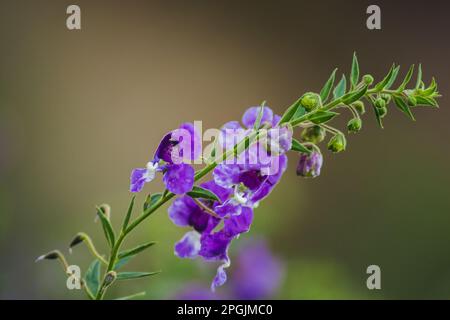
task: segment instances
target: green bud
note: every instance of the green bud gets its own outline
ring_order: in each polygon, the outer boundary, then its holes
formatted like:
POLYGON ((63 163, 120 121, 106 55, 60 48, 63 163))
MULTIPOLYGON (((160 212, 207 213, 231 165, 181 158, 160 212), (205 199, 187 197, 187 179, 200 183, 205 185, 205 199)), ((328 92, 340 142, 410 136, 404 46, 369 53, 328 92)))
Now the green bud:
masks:
POLYGON ((355 109, 356 109, 359 114, 364 114, 365 112, 365 107, 363 101, 361 101, 359 100, 354 102, 350 105, 355 109))
POLYGON ((411 106, 416 106, 417 104, 417 100, 413 95, 409 95, 411 96, 408 96, 408 105, 411 106))
POLYGON ((381 97, 385 102, 387 105, 391 100, 391 95, 387 94, 381 94, 381 97))
POLYGON ((326 130, 321 127, 317 125, 314 126, 306 128, 302 131, 301 136, 302 140, 306 142, 313 142, 311 143, 317 144, 324 140, 326 135, 326 130))
POLYGON ((381 108, 376 108, 376 111, 380 118, 384 118, 387 113, 387 108, 385 107, 381 108))
POLYGON ((385 108, 386 106, 386 101, 383 99, 381 98, 377 98, 379 99, 376 99, 374 104, 377 109, 385 108))
POLYGON ((313 110, 319 107, 321 107, 322 103, 320 96, 317 94, 312 92, 308 92, 303 95, 300 101, 301 104, 308 112, 313 110))
POLYGON ((114 271, 110 271, 105 275, 104 282, 104 286, 107 287, 111 285, 116 279, 117 277, 117 273, 114 271))
POLYGON ((349 132, 353 132, 355 133, 361 130, 362 124, 362 122, 360 118, 353 118, 348 122, 347 127, 349 132))
POLYGON ((362 78, 364 83, 368 85, 372 84, 374 80, 373 76, 367 74, 362 77, 364 78, 362 78))
POLYGON ((332 137, 328 143, 328 149, 333 152, 336 153, 343 151, 346 149, 346 140, 345 136, 341 133, 339 133, 332 137))

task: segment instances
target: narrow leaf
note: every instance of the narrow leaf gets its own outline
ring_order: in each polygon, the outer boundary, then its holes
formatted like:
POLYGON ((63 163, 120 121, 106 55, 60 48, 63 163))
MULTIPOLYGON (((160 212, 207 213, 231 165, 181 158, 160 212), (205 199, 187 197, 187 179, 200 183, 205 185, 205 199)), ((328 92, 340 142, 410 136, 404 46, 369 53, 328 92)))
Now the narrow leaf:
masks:
POLYGON ((300 105, 301 98, 300 98, 292 104, 285 112, 280 120, 279 124, 281 125, 282 124, 290 121, 293 117, 297 110, 300 105))
POLYGON ((393 96, 394 101, 396 106, 412 120, 415 121, 415 119, 410 109, 406 103, 403 99, 397 96, 393 96))
POLYGON ((400 68, 400 66, 398 66, 394 68, 392 75, 388 82, 384 88, 386 90, 390 88, 392 86, 396 79, 398 75, 400 68))
POLYGON ((264 109, 266 101, 263 101, 259 109, 257 117, 255 122, 254 125, 253 129, 256 130, 260 127, 262 118, 264 111, 264 109))
POLYGON ((91 263, 86 272, 84 278, 84 280, 89 289, 94 296, 97 294, 100 284, 100 271, 101 273, 100 265, 100 261, 97 259, 91 263))
POLYGON ((118 254, 118 257, 119 259, 127 257, 133 256, 150 247, 157 243, 153 241, 152 242, 148 242, 135 247, 129 250, 123 251, 118 254))
POLYGON ((358 100, 365 95, 368 89, 368 85, 365 85, 365 86, 355 92, 343 96, 342 98, 342 102, 345 104, 349 104, 354 102, 358 100))
POLYGON ((359 67, 358 60, 356 54, 356 52, 354 52, 353 56, 353 60, 352 62, 350 78, 351 82, 352 88, 356 87, 357 84, 359 79, 359 67))
POLYGON ((163 195, 162 193, 153 193, 155 194, 148 195, 145 202, 144 203, 144 211, 148 209, 150 207, 154 205, 163 195))
POLYGON ((117 275, 117 280, 129 280, 142 278, 158 274, 161 271, 158 271, 154 272, 119 272, 117 275))
POLYGON ((194 186, 192 190, 186 194, 193 198, 201 198, 220 202, 220 200, 217 195, 216 195, 212 192, 208 190, 198 186, 194 186))
POLYGON ((434 98, 426 97, 416 96, 417 104, 416 106, 423 106, 438 107, 438 103, 437 102, 434 98))
POLYGON ((403 91, 405 89, 407 84, 408 84, 412 77, 414 70, 414 65, 411 65, 411 66, 408 71, 403 81, 397 90, 399 92, 403 91))
POLYGON ((418 71, 416 83, 415 89, 416 88, 417 90, 420 86, 422 81, 422 68, 420 63, 418 67, 418 71))
POLYGON ((113 229, 111 224, 100 207, 97 207, 97 214, 101 221, 105 236, 110 246, 113 247, 115 242, 115 237, 113 229))
POLYGON ((375 86, 375 90, 378 91, 382 91, 387 85, 391 80, 395 69, 394 64, 390 69, 389 73, 387 75, 384 79, 375 86))
POLYGON ((133 194, 131 201, 126 215, 123 222, 122 229, 123 230, 125 230, 127 227, 130 220, 134 205, 135 201, 135 197, 133 194))
POLYGON ((345 75, 342 75, 342 77, 340 81, 336 87, 335 88, 333 92, 334 99, 337 99, 341 97, 345 94, 346 88, 346 80, 345 75))
POLYGON ((292 140, 292 145, 291 150, 303 153, 310 154, 311 152, 311 150, 309 149, 294 138, 292 140))
POLYGON ((128 256, 130 257, 125 257, 120 259, 115 263, 114 270, 116 271, 123 267, 124 266, 131 260, 132 256, 128 256))
POLYGON ((312 114, 308 117, 308 120, 316 124, 318 124, 326 122, 332 119, 336 116, 338 115, 338 113, 330 111, 324 111, 320 110, 312 114))
POLYGON ((375 106, 374 100, 370 95, 367 99, 370 101, 374 111, 378 125, 379 125, 379 127, 383 129, 384 127, 383 128, 382 118, 381 118, 377 108, 375 106))
POLYGON ((335 76, 337 69, 337 67, 331 74, 329 78, 320 92, 320 96, 323 104, 324 103, 325 103, 328 98, 332 88, 335 80, 335 76))
POLYGON ((423 91, 423 95, 427 96, 431 95, 435 93, 437 89, 437 84, 434 77, 433 76, 430 86, 423 91))

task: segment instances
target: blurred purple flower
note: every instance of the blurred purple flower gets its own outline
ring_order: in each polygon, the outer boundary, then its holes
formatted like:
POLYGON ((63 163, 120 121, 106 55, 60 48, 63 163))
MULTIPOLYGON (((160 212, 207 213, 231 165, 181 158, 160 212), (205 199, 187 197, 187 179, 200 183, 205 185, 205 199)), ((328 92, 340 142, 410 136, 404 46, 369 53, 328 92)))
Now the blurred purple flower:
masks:
POLYGON ((264 240, 253 240, 248 242, 240 248, 232 273, 232 279, 230 282, 233 299, 265 299, 272 298, 280 286, 283 275, 283 270, 281 261, 272 255, 272 254, 264 240))

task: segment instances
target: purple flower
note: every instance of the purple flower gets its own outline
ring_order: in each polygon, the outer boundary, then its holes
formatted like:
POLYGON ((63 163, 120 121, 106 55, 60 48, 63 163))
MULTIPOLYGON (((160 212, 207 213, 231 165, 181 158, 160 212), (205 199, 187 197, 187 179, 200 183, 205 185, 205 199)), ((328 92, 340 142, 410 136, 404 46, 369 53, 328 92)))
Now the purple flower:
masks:
MULTIPOLYGON (((260 108, 262 107, 258 106, 256 107, 250 107, 244 114, 242 118, 242 123, 248 128, 252 128, 254 125, 260 112, 260 108)), ((263 110, 263 113, 261 119, 261 125, 265 124, 266 123, 272 124, 273 118, 274 117, 273 112, 270 108, 265 106, 263 110)))
POLYGON ((232 271, 232 275, 231 286, 234 299, 243 299, 248 300, 272 298, 276 291, 280 286, 283 275, 283 269, 280 261, 274 257, 264 241, 260 240, 254 240, 248 242, 240 248, 235 264, 232 271))
POLYGON ((157 172, 164 172, 163 180, 168 190, 173 193, 178 194, 183 194, 193 189, 195 171, 191 165, 182 162, 185 161, 194 161, 201 155, 201 150, 200 137, 193 124, 189 123, 184 123, 178 128, 165 135, 161 141, 155 153, 153 160, 147 163, 146 168, 137 168, 132 171, 130 179, 130 192, 140 192, 146 183, 152 181, 155 177, 157 172))
POLYGON ((316 177, 320 175, 321 168, 323 163, 323 157, 321 153, 316 151, 312 151, 309 155, 305 153, 301 153, 299 161, 297 167, 297 175, 304 177, 316 177))

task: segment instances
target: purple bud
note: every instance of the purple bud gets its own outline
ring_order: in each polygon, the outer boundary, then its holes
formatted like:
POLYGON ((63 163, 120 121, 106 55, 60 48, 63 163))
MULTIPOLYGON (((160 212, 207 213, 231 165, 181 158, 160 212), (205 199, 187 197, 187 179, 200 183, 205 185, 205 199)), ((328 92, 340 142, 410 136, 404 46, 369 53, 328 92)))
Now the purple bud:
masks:
POLYGON ((301 153, 299 161, 297 168, 297 175, 304 177, 315 177, 319 176, 323 161, 322 153, 316 151, 312 151, 309 155, 305 153, 301 153))

